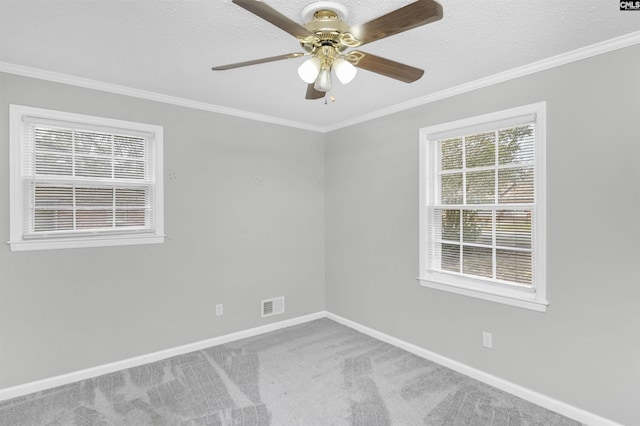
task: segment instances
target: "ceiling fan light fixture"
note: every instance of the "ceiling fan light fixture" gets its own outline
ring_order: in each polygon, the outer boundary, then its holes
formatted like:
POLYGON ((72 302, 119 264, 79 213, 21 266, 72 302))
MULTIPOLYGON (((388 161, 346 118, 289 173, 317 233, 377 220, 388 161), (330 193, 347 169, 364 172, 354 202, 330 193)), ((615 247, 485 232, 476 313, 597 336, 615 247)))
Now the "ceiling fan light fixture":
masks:
POLYGON ((323 67, 320 71, 318 76, 314 83, 314 87, 316 90, 326 92, 331 90, 331 69, 329 68, 323 67))
POLYGON ((314 56, 302 63, 298 69, 298 73, 301 79, 305 82, 309 84, 314 83, 318 77, 321 69, 321 60, 316 56, 314 56))
POLYGON ((345 85, 351 82, 355 77, 357 73, 357 68, 352 64, 343 58, 337 57, 334 61, 333 66, 336 76, 341 83, 345 85))
POLYGON ((443 15, 442 7, 437 0, 414 0, 408 4, 362 24, 351 26, 346 23, 347 8, 331 1, 318 1, 304 8, 303 15, 304 25, 292 20, 267 4, 265 0, 232 0, 235 4, 241 7, 295 37, 304 51, 212 67, 214 71, 226 70, 305 56, 311 57, 298 67, 298 74, 307 85, 306 99, 327 99, 327 94, 332 88, 331 72, 335 69, 336 77, 344 85, 354 80, 358 67, 408 84, 423 77, 424 70, 371 54, 350 49, 410 30, 442 19, 443 15))

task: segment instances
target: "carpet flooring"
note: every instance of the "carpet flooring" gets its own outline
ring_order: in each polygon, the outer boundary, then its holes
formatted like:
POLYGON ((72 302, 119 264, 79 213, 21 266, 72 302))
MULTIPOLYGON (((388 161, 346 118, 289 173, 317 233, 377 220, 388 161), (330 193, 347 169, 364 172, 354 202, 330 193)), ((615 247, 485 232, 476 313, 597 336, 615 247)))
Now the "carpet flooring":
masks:
POLYGON ((303 324, 133 368, 43 391, 0 403, 0 426, 42 425, 105 426, 109 425, 252 426, 274 425, 279 426, 350 425, 354 426, 419 425, 448 426, 576 426, 580 423, 530 403, 327 319, 320 319, 303 324))

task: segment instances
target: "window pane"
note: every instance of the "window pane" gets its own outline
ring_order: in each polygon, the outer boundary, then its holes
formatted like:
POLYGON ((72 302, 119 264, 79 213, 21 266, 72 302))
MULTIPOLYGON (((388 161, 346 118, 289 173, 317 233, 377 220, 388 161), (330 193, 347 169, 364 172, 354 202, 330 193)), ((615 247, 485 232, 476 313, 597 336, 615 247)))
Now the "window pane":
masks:
POLYGON ((467 199, 466 200, 467 204, 495 204, 495 170, 484 170, 486 171, 471 172, 467 173, 466 192, 467 199))
POLYGON ((462 193, 463 185, 463 181, 462 174, 455 173, 457 174, 446 174, 441 176, 441 204, 462 204, 463 200, 462 193))
POLYGON ((114 172, 116 178, 131 179, 145 179, 145 165, 144 161, 134 160, 116 159, 114 163, 114 172))
POLYGON ((496 245, 501 246, 523 248, 531 249, 531 238, 532 224, 531 211, 508 211, 502 210, 496 212, 496 245))
POLYGON ((462 138, 457 138, 451 139, 444 140, 440 142, 441 152, 441 170, 462 169, 462 138))
POLYGON ((37 127, 34 129, 35 147, 36 151, 50 151, 60 153, 66 153, 70 154, 72 151, 72 132, 68 130, 64 130, 42 127, 37 127))
POLYGON ((112 164, 110 158, 106 158, 83 156, 76 156, 76 167, 75 174, 76 176, 91 177, 97 177, 108 178, 112 177, 112 164))
POLYGON ((460 272, 460 246, 455 244, 441 244, 441 269, 446 271, 455 272, 460 272))
POLYGON ((141 138, 133 137, 122 136, 116 135, 114 138, 114 155, 120 157, 132 158, 136 158, 143 159, 145 156, 145 139, 141 138))
POLYGON ((523 167, 521 168, 516 168, 502 169, 498 171, 498 184, 499 198, 498 202, 502 204, 509 203, 534 203, 534 178, 533 169, 529 167, 523 167))
POLYGON ((489 132, 468 136, 465 139, 465 151, 466 167, 469 168, 495 165, 495 132, 489 132))
POLYGON ((128 188, 116 188, 116 208, 129 207, 147 207, 147 190, 143 188, 142 189, 128 188))
POLYGON ((465 210, 463 213, 463 241, 467 243, 474 243, 491 245, 493 240, 492 235, 493 224, 492 221, 492 211, 465 210))
POLYGON ((440 212, 441 217, 442 229, 442 239, 450 241, 460 241, 460 210, 444 210, 440 212))
POLYGON ((112 152, 112 135, 99 133, 75 131, 75 147, 76 153, 83 154, 103 155, 111 156, 112 152))
POLYGON ((465 246, 463 249, 463 273, 473 275, 490 278, 493 278, 492 261, 493 263, 492 254, 492 249, 490 248, 465 246))
POLYGON ((39 232, 73 230, 73 212, 70 210, 41 210, 39 209, 34 212, 34 231, 39 232))
POLYGON ((499 133, 498 152, 499 164, 526 163, 534 162, 534 127, 532 123, 528 125, 502 130, 499 133))
POLYGON ((113 188, 85 188, 81 187, 76 189, 76 205, 82 207, 92 206, 111 207, 113 206, 113 188))
POLYGON ((36 152, 35 157, 35 173, 38 175, 49 175, 72 176, 72 158, 70 154, 60 154, 36 152))
POLYGON ((73 187, 36 185, 34 192, 34 205, 37 207, 57 207, 72 208, 73 204, 73 187))
POLYGON ((497 279, 512 282, 529 285, 532 283, 532 268, 531 253, 527 252, 518 252, 498 249, 496 252, 496 271, 497 279))
POLYGON ((97 228, 111 228, 113 225, 113 210, 76 210, 76 229, 97 228))
POLYGON ((116 227, 129 227, 133 226, 140 227, 144 227, 147 222, 147 211, 143 209, 138 209, 136 210, 133 209, 129 210, 116 210, 116 227))

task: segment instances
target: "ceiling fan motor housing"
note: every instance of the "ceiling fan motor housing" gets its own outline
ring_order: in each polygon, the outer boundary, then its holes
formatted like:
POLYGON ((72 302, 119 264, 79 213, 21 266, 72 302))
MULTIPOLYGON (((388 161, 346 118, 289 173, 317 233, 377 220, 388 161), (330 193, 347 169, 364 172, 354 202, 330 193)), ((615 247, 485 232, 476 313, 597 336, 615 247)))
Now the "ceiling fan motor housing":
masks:
POLYGON ((330 46, 334 48, 337 52, 341 52, 350 47, 355 47, 361 44, 350 32, 350 27, 343 21, 347 15, 347 11, 345 7, 336 3, 323 1, 313 3, 306 7, 303 12, 303 18, 305 21, 304 27, 308 30, 316 35, 317 39, 308 41, 301 42, 302 47, 309 53, 314 53, 322 47, 330 46))
POLYGON ((302 12, 302 21, 307 22, 311 21, 316 13, 323 10, 332 12, 339 20, 346 21, 348 14, 348 12, 345 6, 341 4, 329 1, 318 1, 313 3, 312 3, 305 7, 302 12))

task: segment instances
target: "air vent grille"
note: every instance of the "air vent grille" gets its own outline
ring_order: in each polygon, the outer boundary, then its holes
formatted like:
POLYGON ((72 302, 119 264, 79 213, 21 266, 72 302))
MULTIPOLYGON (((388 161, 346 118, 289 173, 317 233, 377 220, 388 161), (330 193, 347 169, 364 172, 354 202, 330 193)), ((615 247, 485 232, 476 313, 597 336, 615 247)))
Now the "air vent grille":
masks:
POLYGON ((266 317, 270 316, 284 313, 285 305, 285 301, 284 297, 278 297, 276 298, 262 300, 261 305, 261 311, 262 317, 266 317))

